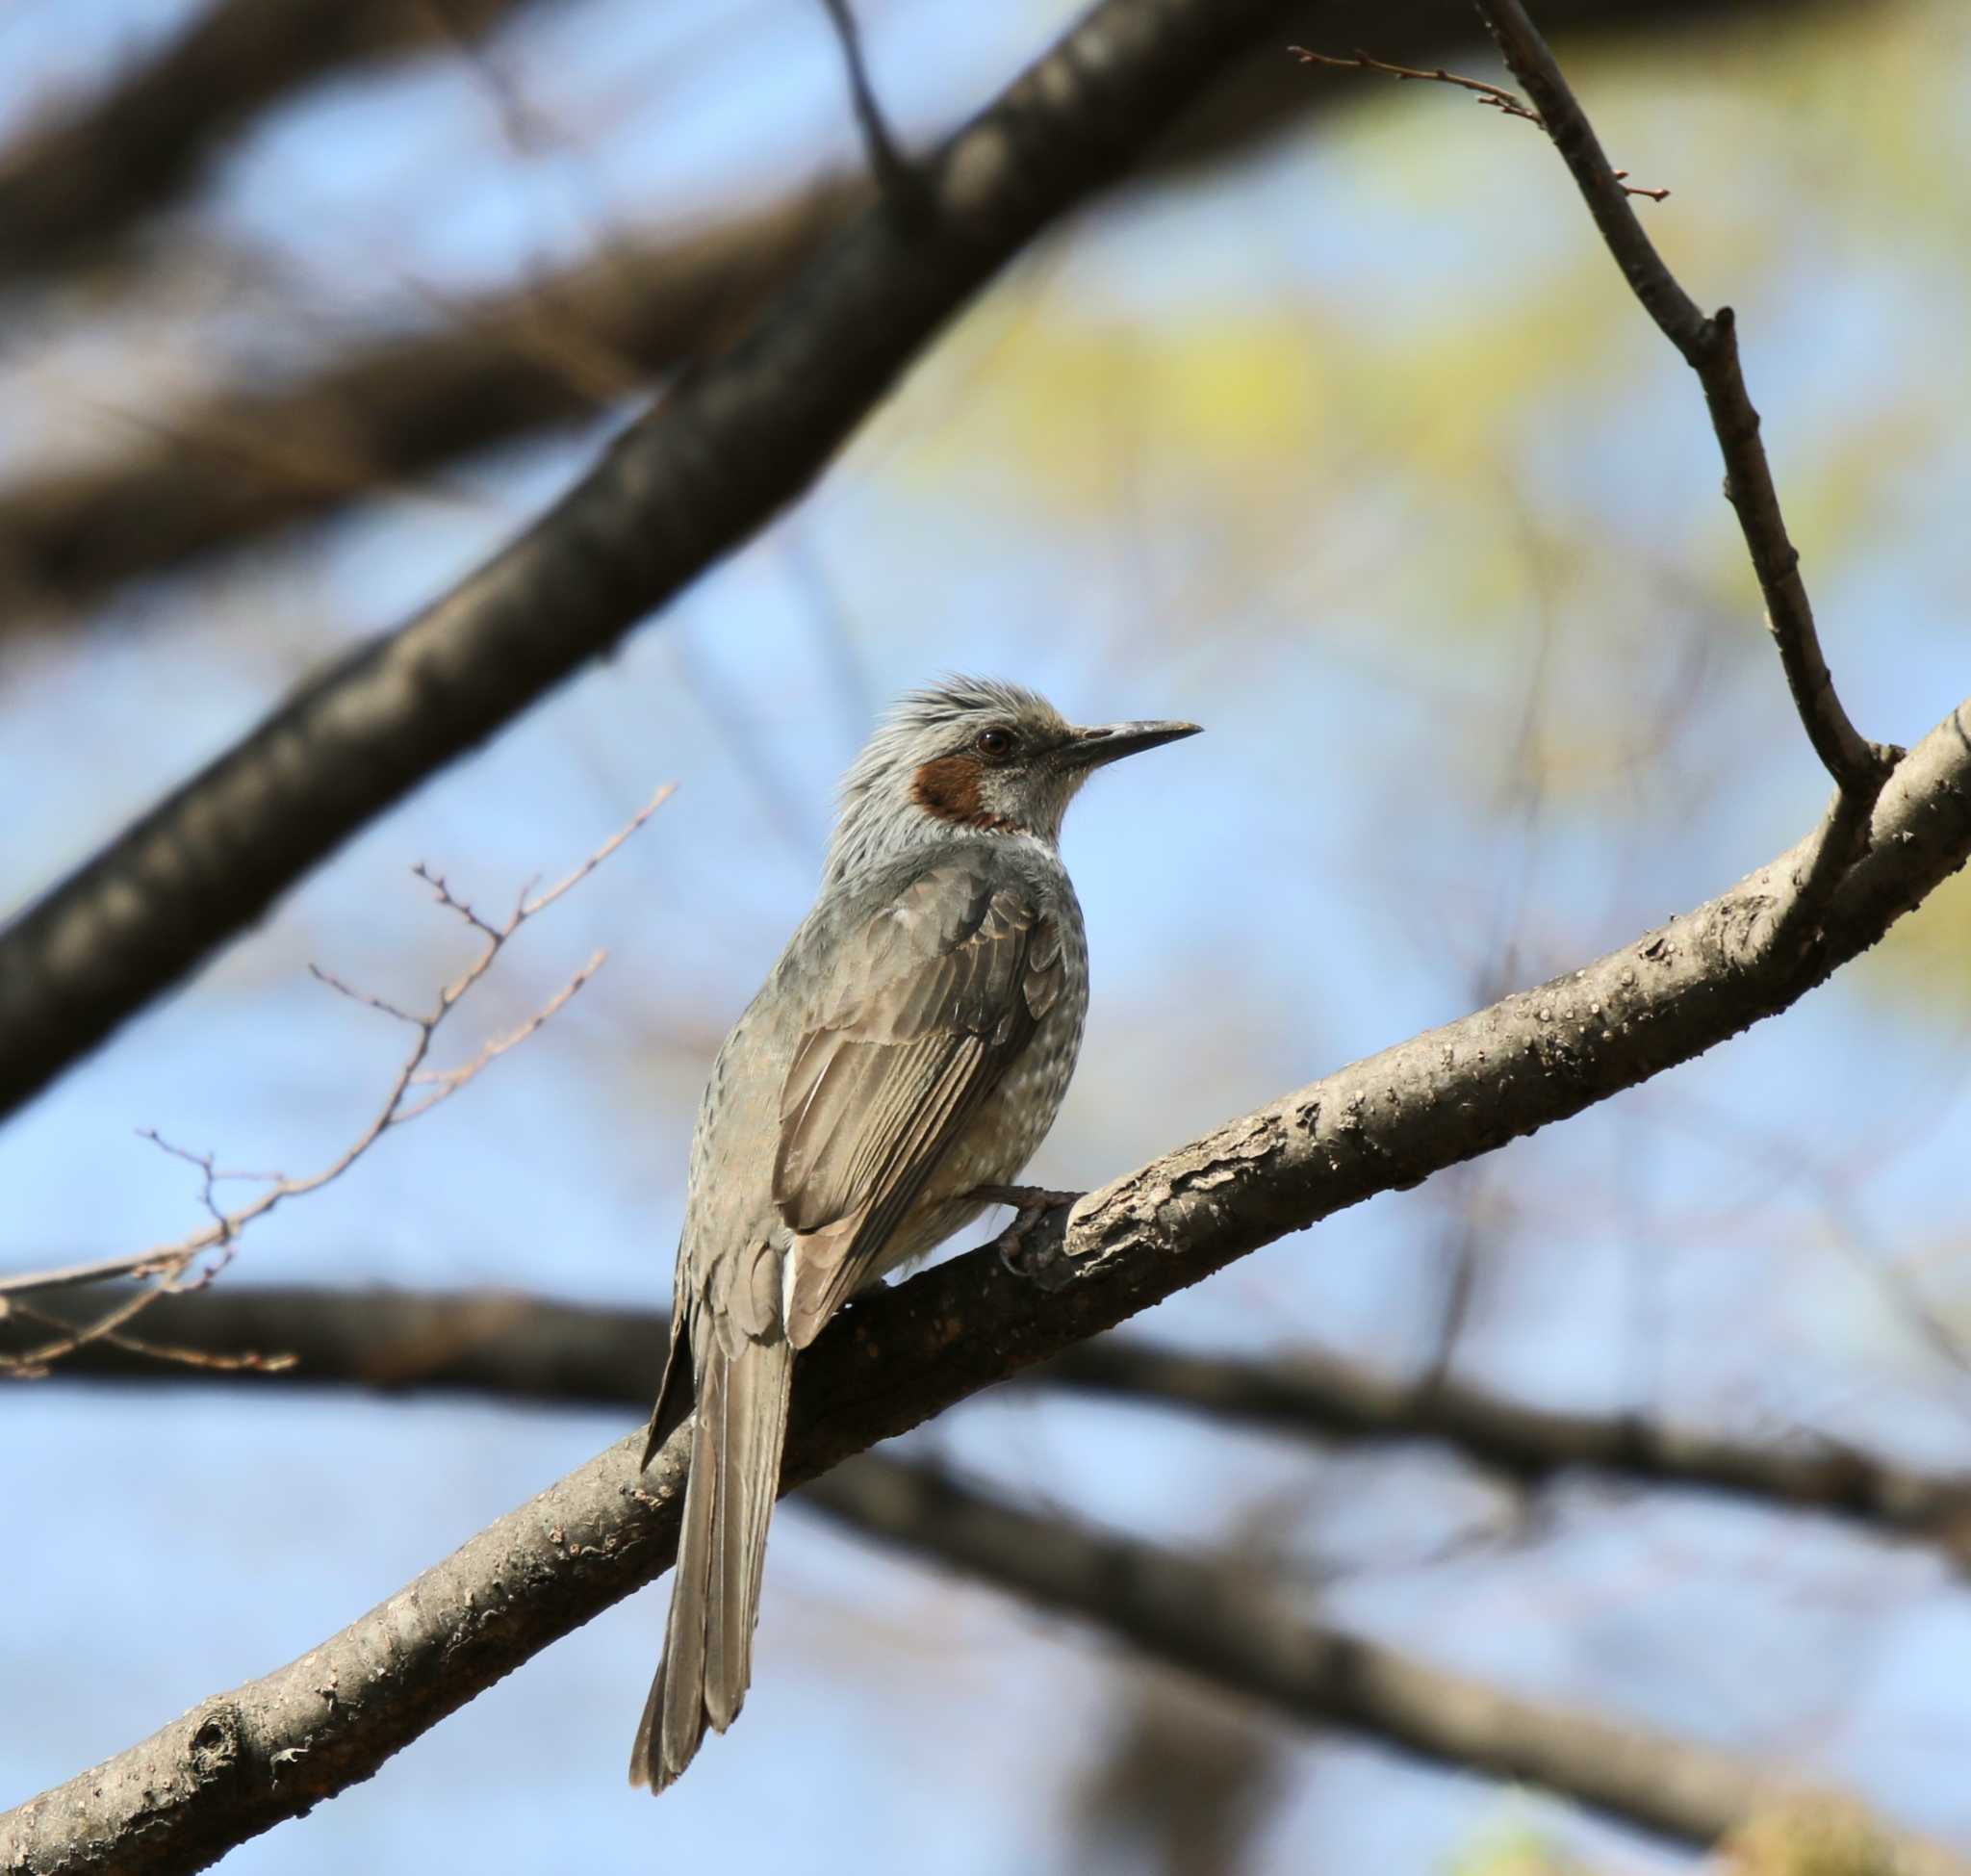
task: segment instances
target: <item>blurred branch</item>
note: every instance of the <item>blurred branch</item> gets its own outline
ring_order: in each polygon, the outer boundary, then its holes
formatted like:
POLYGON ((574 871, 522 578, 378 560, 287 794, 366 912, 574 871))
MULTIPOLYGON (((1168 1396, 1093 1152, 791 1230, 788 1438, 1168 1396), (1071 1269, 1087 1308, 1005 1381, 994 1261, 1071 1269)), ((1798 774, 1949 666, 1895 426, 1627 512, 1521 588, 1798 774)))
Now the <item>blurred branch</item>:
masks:
POLYGON ((863 41, 851 0, 823 0, 824 8, 841 51, 853 107, 873 176, 894 211, 904 211, 915 193, 914 175, 893 137, 869 74, 863 41))
POLYGON ((202 180, 208 165, 256 116, 299 88, 353 64, 394 58, 486 33, 521 0, 216 0, 158 53, 79 109, 43 113, 41 121, 0 156, 0 289, 101 254, 140 220, 179 199, 202 180))
POLYGON ((924 212, 906 220, 871 210, 834 237, 730 351, 687 375, 526 532, 415 620, 344 658, 0 934, 0 1115, 9 1112, 233 936, 357 828, 618 641, 800 495, 953 314, 1049 224, 1123 170, 1219 66, 1275 18, 1280 0, 1107 0, 924 165, 924 212))
MULTIPOLYGON (((1514 1694, 1317 1620, 1307 1611, 1316 1601, 1225 1559, 1202 1560, 1146 1541, 1017 1507, 928 1465, 866 1458, 814 1482, 802 1498, 863 1534, 954 1566, 1040 1606, 1065 1611, 1156 1658, 1299 1718, 1365 1733, 1427 1759, 1541 1786, 1629 1822, 1703 1846, 1764 1813, 1853 1806, 1842 1794, 1813 1791, 1742 1757, 1560 1704, 1514 1694)), ((1964 1872, 1967 1864, 1943 1847, 1911 1837, 1886 1838, 1898 1872, 1964 1872)))
POLYGON ((1257 1866, 1264 1834, 1286 1794, 1288 1764, 1281 1729, 1250 1702, 1186 1677, 1133 1663, 1114 1675, 1109 1735, 1095 1763, 1076 1781, 1071 1802, 1073 1835, 1062 1847, 1062 1866, 1088 1871, 1131 1871, 1136 1876, 1240 1876, 1257 1866))
POLYGON ((1043 1372, 1045 1377, 1074 1388, 1179 1406, 1284 1430, 1356 1439, 1439 1440, 1496 1471, 1531 1483, 1579 1465, 1660 1485, 1707 1487, 1790 1505, 1844 1514, 1937 1544, 1961 1567, 1971 1567, 1971 1478, 1960 1469, 1926 1471, 1818 1436, 1768 1441, 1646 1419, 1553 1409, 1455 1378, 1422 1383, 1395 1379, 1337 1353, 1309 1351, 1264 1359, 1195 1355, 1139 1341, 1109 1339, 1078 1347, 1043 1372))
MULTIPOLYGON (((1193 1354, 1131 1337, 1075 1344, 1024 1378, 1320 1438, 1441 1441, 1491 1469, 1530 1483, 1580 1465, 1659 1485, 1710 1487, 1769 1502, 1853 1516, 1885 1534, 1902 1533, 1938 1545, 1961 1567, 1971 1566, 1971 1480, 1960 1470, 1926 1471, 1824 1439, 1760 1440, 1639 1419, 1554 1410, 1454 1379, 1434 1387, 1390 1377, 1339 1354, 1310 1351, 1260 1358, 1193 1354)), ((575 1305, 514 1292, 369 1290, 232 1284, 189 1297, 162 1295, 146 1319, 146 1342, 125 1337, 77 1349, 57 1371, 63 1378, 158 1382, 233 1378, 226 1364, 240 1369, 243 1385, 464 1393, 510 1402, 645 1409, 653 1395, 669 1330, 663 1311, 575 1305), (165 1362, 148 1350, 148 1338, 165 1341, 165 1362)), ((13 1346, 0 1326, 0 1361, 13 1346)))
MULTIPOLYGON (((293 1358, 272 1377, 311 1388, 350 1385, 383 1391, 455 1392, 512 1401, 646 1411, 654 1395, 670 1328, 664 1312, 582 1306, 503 1291, 344 1290, 313 1286, 228 1284, 191 1298, 162 1296, 147 1320, 152 1331, 177 1347, 218 1355, 251 1350, 293 1358)), ((149 1357, 141 1345, 126 1342, 81 1349, 55 1373, 60 1377, 156 1382, 205 1376, 202 1369, 183 1371, 149 1357)))
MULTIPOLYGON (((588 418, 608 398, 715 354, 780 287, 873 197, 866 177, 837 178, 686 236, 653 236, 539 285, 461 307, 455 326, 354 348, 306 381, 269 390, 234 389, 167 414, 131 452, 95 467, 50 472, 0 491, 0 636, 71 615, 118 584, 319 516, 352 498, 385 492, 464 453, 588 418)), ((1336 90, 1309 85, 1268 46, 1231 66, 1172 135, 1143 154, 1146 174, 1164 178, 1240 155, 1336 106, 1336 90)), ((1421 58, 1471 47, 1480 34, 1470 14, 1433 0, 1348 0, 1320 10, 1322 31, 1369 35, 1398 56, 1421 58)), ((1761 17, 1781 0, 1556 0, 1549 15, 1582 31, 1716 30, 1721 20, 1761 17)))
POLYGON ((1636 298, 1700 378, 1726 470, 1726 496, 1735 509, 1798 714, 1813 748, 1837 786, 1837 798, 1805 864, 1792 930, 1776 936, 1790 940, 1805 929, 1868 836, 1870 810, 1900 751, 1862 740, 1842 707, 1822 652, 1796 549, 1790 540, 1739 362, 1733 311, 1726 306, 1706 318, 1668 270, 1634 212, 1629 196, 1550 52, 1519 0, 1476 0, 1477 10, 1532 103, 1636 298))
POLYGON ((430 887, 439 905, 459 916, 481 938, 479 952, 460 975, 442 988, 429 1011, 414 1013, 351 987, 318 965, 310 969, 326 988, 413 1029, 415 1038, 381 1103, 357 1137, 325 1166, 305 1177, 220 1171, 214 1156, 170 1145, 153 1128, 145 1137, 202 1170, 201 1202, 212 1222, 187 1237, 138 1254, 52 1270, 0 1276, 0 1311, 54 1330, 54 1338, 13 1352, 0 1346, 0 1370, 36 1374, 90 1344, 109 1342, 196 1366, 271 1371, 287 1364, 282 1357, 202 1355, 134 1339, 129 1324, 166 1295, 201 1290, 231 1263, 244 1231, 284 1203, 323 1189, 341 1178, 388 1133, 421 1118, 457 1092, 498 1058, 530 1038, 585 986, 605 959, 600 950, 519 1027, 488 1041, 463 1062, 444 1069, 425 1066, 438 1033, 468 994, 481 982, 521 927, 580 885, 645 824, 675 790, 666 784, 627 824, 545 892, 523 891, 510 914, 497 925, 452 892, 445 880, 421 862, 412 871, 430 887), (56 1316, 39 1299, 48 1294, 131 1276, 154 1280, 122 1292, 85 1324, 56 1316), (227 1210, 218 1202, 218 1184, 238 1179, 260 1185, 264 1190, 244 1204, 227 1210), (215 1261, 194 1275, 192 1269, 206 1251, 217 1252, 215 1261))
MULTIPOLYGON (((1400 1188, 1589 1106, 1705 1050, 1785 1006, 1867 945, 1971 854, 1971 703, 1907 755, 1878 800, 1872 847, 1841 879, 1805 960, 1780 960, 1762 935, 1795 891, 1788 854, 1694 912, 1579 969, 1344 1068, 1048 1215, 1028 1232, 1028 1264, 1067 1278, 1053 1290, 1014 1278, 987 1246, 854 1301, 798 1365, 781 1487, 793 1490, 865 1449, 1122 1322, 1263 1246, 1378 1193, 1400 1188)), ((55 1873, 125 1865, 140 1841, 146 1876, 189 1870, 375 1771, 387 1758, 543 1647, 658 1574, 674 1557, 688 1426, 639 1475, 640 1428, 484 1531, 393 1598, 287 1668, 201 1705, 134 1748, 0 1817, 0 1865, 55 1873)), ((1488 1690, 1445 1710, 1395 1664, 1368 1677, 1396 1723, 1494 1766, 1524 1761, 1461 1731, 1477 1724, 1496 1740, 1514 1710, 1488 1690)), ((1614 1800, 1617 1766, 1586 1769, 1583 1786, 1614 1800)), ((1331 1669, 1368 1712, 1362 1669, 1331 1669)))
POLYGON ((274 389, 222 393, 176 411, 129 452, 93 466, 50 472, 0 491, 0 588, 19 595, 0 631, 35 630, 37 611, 85 605, 120 583, 223 547, 240 546, 364 496, 388 492, 454 458, 525 435, 588 420, 660 376, 723 348, 788 279, 872 197, 864 178, 822 181, 764 209, 736 215, 706 228, 622 245, 541 284, 461 306, 441 329, 355 347, 307 380, 274 389))

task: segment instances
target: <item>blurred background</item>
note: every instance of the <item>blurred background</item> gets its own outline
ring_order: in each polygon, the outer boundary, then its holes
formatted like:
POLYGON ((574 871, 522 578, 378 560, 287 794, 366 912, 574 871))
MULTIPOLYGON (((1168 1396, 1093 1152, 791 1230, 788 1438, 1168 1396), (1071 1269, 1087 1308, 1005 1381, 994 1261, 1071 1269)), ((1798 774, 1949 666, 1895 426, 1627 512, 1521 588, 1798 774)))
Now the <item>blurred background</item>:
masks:
MULTIPOLYGON (((518 938, 442 1041, 450 1062, 536 1011, 599 945, 607 964, 547 1027, 443 1107, 250 1233, 223 1284, 501 1285, 584 1302, 667 1303, 687 1138, 708 1059, 811 898, 837 776, 892 693, 955 669, 1033 683, 1072 716, 1187 715, 1210 733, 1090 786, 1066 830, 1096 968, 1084 1065, 1036 1177, 1083 1188, 1355 1058, 1606 951, 1726 887, 1805 832, 1827 796, 1765 635, 1696 384, 1629 297, 1544 138, 1443 88, 1293 65, 1287 40, 1493 71, 1462 6, 1341 16, 1311 8, 1197 139, 1033 251, 973 306, 801 505, 598 666, 357 838, 178 996, 135 1023, 0 1133, 0 1268, 130 1252, 200 1224, 199 1174, 138 1134, 299 1175, 336 1159, 386 1092, 405 1039, 306 968, 422 1007, 474 948, 408 870, 422 860, 490 910, 580 860, 667 781, 678 790, 635 840, 518 938)), ((816 1, 472 0, 320 8, 296 0, 19 0, 0 13, 0 913, 26 904, 339 652, 441 592, 562 490, 672 370, 720 345, 860 185, 839 51, 816 1), (188 55, 235 14, 260 24, 214 64, 188 55)), ((924 1871, 1669 1871, 1701 1854, 1357 1735, 1294 1725, 982 1584, 870 1547, 790 1503, 777 1523, 747 1717, 655 1810, 621 1775, 661 1628, 661 1585, 553 1648, 346 1794, 233 1854, 241 1873, 602 1864, 924 1871)), ((1958 881, 1834 984, 1710 1057, 1480 1163, 1269 1247, 1125 1331, 1213 1356, 1337 1355, 1388 1378, 1439 1375, 1532 1404, 1788 1447, 1828 1438, 1945 1477, 1971 1471, 1971 1265, 1964 1259, 1971 895, 1958 881)), ((1955 1547, 1737 1495, 1583 1470, 1517 1484, 1433 1442, 1318 1440, 1035 1385, 968 1403, 905 1444, 1010 1498, 1199 1552, 1256 1545, 1312 1614, 1506 1688, 1754 1756, 1971 1851, 1971 1595, 1955 1547)), ((1641 209, 1699 301, 1730 304, 1830 659, 1863 734, 1913 743, 1968 690, 1971 19, 1955 0, 1656 7, 1571 0, 1553 37, 1614 160, 1671 197, 1641 209)), ((0 1633, 0 1802, 14 1803, 316 1642, 615 1436, 633 1415, 206 1387, 177 1372, 143 1390, 52 1378, 10 1387, 0 1456, 13 1619, 0 1633)), ((983 103, 1072 15, 1064 5, 861 0, 872 76, 905 141, 920 146, 983 103)))

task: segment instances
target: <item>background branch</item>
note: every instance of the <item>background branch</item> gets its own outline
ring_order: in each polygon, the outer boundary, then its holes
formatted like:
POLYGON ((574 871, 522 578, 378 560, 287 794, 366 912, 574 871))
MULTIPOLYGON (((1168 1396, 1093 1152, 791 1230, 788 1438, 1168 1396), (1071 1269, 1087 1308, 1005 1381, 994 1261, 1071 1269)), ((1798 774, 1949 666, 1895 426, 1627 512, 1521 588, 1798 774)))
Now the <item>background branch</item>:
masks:
MULTIPOLYGON (((1791 891, 1785 857, 1696 912, 1596 963, 1350 1066, 1133 1172, 1075 1204, 1063 1246, 1072 1279, 1052 1295, 1011 1276, 986 1248, 854 1302, 800 1365, 781 1481, 785 1489, 1121 1321, 1284 1234, 1572 1114, 1716 1043, 1803 993, 1802 971, 1779 968, 1756 936, 1791 891)), ((486 1530, 384 1605, 289 1667, 202 1706, 134 1748, 0 1818, 0 1854, 44 1875, 109 1864, 139 1839, 153 1876, 192 1868, 373 1771, 397 1749, 541 1648, 652 1578, 671 1560, 687 1443, 680 1428, 641 1481, 633 1469, 642 1435, 627 1438, 486 1530)), ((1971 853, 1971 737, 1960 710, 1907 757, 1877 804, 1876 840, 1830 902, 1819 972, 1863 948, 1971 853)))
POLYGON ((578 423, 729 344, 825 243, 872 199, 865 177, 821 180, 763 208, 733 215, 702 229, 650 234, 540 282, 457 306, 438 329, 357 345, 300 382, 216 393, 140 427, 137 445, 99 464, 43 473, 0 491, 0 587, 15 594, 0 632, 44 630, 51 607, 62 622, 118 584, 222 548, 243 546, 357 499, 411 483, 444 462, 530 434, 578 423))
MULTIPOLYGON (((1958 1469, 1929 1470, 1814 1436, 1764 1440, 1627 1416, 1556 1410, 1454 1378, 1430 1387, 1393 1377, 1335 1352, 1304 1350, 1265 1358, 1186 1352, 1136 1337, 1108 1337, 1073 1346, 1026 1379, 1320 1438, 1441 1441, 1488 1468, 1532 1483, 1580 1465, 1659 1485, 1710 1487, 1771 1503, 1851 1515, 1884 1532, 1916 1536, 1943 1548, 1960 1567, 1971 1565, 1971 1481, 1958 1469)), ((578 1305, 510 1291, 418 1291, 227 1283, 191 1296, 160 1296, 146 1316, 143 1336, 94 1341, 63 1360, 55 1377, 160 1385, 190 1379, 310 1389, 352 1386, 384 1392, 456 1393, 525 1405, 620 1409, 641 1416, 654 1396, 670 1325, 664 1311, 578 1305)), ((0 1319, 0 1357, 12 1349, 0 1319)))
MULTIPOLYGON (((1155 1658, 1297 1717, 1363 1732, 1421 1756, 1511 1781, 1524 1780, 1642 1827, 1703 1846, 1768 1812, 1855 1804, 1844 1794, 1810 1789, 1738 1756, 1566 1706, 1519 1696, 1313 1618, 1314 1591, 1298 1593, 1227 1558, 1202 1559, 1055 1514, 1029 1512, 930 1465, 866 1457, 813 1482, 802 1498, 864 1535, 948 1564, 1044 1606, 1063 1610, 1155 1658)), ((1968 1867, 1949 1850, 1916 1837, 1881 1833, 1880 1868, 1906 1876, 1940 1876, 1968 1867)))
POLYGON ((144 218, 181 198, 203 178, 209 163, 247 122, 298 88, 358 64, 389 59, 483 34, 515 9, 518 0, 286 0, 272 9, 256 0, 216 0, 166 45, 95 99, 35 126, 0 157, 0 286, 11 286, 101 253, 144 218))

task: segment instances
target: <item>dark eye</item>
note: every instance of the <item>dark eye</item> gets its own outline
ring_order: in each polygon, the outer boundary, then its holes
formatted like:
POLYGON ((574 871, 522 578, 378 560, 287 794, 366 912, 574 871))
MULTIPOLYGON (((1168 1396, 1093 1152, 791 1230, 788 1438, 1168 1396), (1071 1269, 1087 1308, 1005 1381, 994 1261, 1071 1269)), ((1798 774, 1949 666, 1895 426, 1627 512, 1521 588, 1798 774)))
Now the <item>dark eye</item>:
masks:
POLYGON ((1004 758, 1011 752, 1015 741, 1012 734, 1007 728, 993 727, 982 731, 976 738, 975 746, 982 755, 994 758, 1004 758))

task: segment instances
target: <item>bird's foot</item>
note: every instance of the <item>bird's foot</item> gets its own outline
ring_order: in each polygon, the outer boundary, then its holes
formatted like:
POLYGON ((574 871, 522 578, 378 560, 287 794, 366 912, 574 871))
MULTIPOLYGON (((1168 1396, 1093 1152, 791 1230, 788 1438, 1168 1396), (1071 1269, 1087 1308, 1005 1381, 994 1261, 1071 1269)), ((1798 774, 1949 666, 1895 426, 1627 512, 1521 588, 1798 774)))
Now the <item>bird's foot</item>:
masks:
POLYGON ((1008 1271, 1050 1290, 1060 1288, 1073 1272, 1064 1255, 1066 1209, 1085 1195, 1080 1193, 1027 1186, 981 1186, 969 1195, 987 1202, 1014 1206, 1016 1216, 992 1244, 1008 1271), (1054 1223, 1043 1231, 1042 1222, 1057 1214, 1054 1223))

